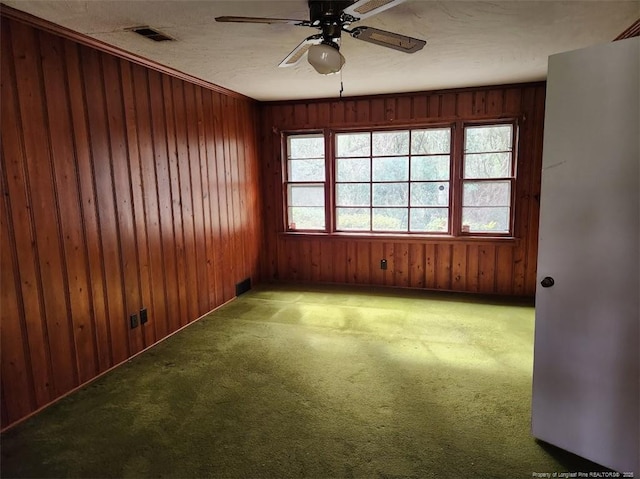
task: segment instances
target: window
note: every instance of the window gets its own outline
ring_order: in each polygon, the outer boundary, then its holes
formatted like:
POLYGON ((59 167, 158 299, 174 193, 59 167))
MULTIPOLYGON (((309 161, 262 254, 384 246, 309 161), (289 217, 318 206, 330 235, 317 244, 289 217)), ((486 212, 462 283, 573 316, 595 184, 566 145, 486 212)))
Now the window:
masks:
POLYGON ((439 129, 336 134, 335 151, 336 187, 335 206, 336 231, 388 232, 395 233, 420 232, 448 232, 450 159, 450 128, 439 129))
POLYGON ((511 213, 512 193, 514 185, 513 138, 513 124, 465 127, 462 191, 462 233, 508 233, 511 229, 511 213))
POLYGON ((325 159, 325 143, 322 133, 313 135, 303 135, 289 136, 287 144, 287 206, 288 230, 325 230, 325 180, 326 176, 325 159))
POLYGON ((284 184, 286 193, 287 231, 364 234, 449 235, 475 235, 508 236, 512 234, 513 200, 515 184, 515 160, 516 128, 513 122, 464 126, 462 122, 444 126, 389 130, 359 131, 327 131, 315 134, 285 134, 286 163, 284 184))

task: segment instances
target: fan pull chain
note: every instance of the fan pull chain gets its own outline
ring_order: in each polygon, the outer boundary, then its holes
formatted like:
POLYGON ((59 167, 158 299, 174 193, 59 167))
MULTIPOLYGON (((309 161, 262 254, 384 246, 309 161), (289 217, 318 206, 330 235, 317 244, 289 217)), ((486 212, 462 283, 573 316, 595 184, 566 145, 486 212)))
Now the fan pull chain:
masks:
POLYGON ((342 67, 340 70, 340 89, 339 96, 341 100, 342 98, 344 89, 343 82, 343 78, 342 67))

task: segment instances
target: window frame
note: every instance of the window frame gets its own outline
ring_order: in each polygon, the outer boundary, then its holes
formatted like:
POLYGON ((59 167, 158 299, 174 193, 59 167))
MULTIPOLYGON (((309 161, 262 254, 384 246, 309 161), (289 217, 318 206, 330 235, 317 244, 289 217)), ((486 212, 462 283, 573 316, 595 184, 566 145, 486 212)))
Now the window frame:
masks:
POLYGON ((515 237, 515 221, 518 153, 519 123, 517 118, 510 118, 506 119, 473 121, 465 121, 461 122, 461 134, 458 135, 459 144, 459 158, 454 159, 458 164, 458 171, 456 175, 456 182, 455 191, 458 206, 455 210, 456 216, 454 224, 456 229, 452 232, 453 236, 460 237, 510 238, 515 237), (466 128, 480 127, 500 126, 503 125, 512 125, 511 150, 511 176, 502 178, 482 178, 484 179, 472 178, 468 179, 464 177, 465 157, 465 152, 464 148, 466 137, 466 128), (463 195, 465 181, 479 181, 483 182, 498 181, 506 181, 510 181, 510 199, 509 230, 506 232, 496 232, 462 231, 463 195))
MULTIPOLYGON (((336 237, 409 239, 414 238, 447 239, 459 238, 464 239, 515 239, 515 221, 517 208, 516 199, 520 128, 519 117, 502 117, 469 121, 465 120, 367 126, 361 126, 315 129, 294 129, 281 131, 282 187, 283 230, 285 234, 306 236, 315 235, 336 237), (343 133, 368 133, 389 131, 442 129, 449 128, 451 133, 450 142, 449 200, 448 209, 448 231, 444 232, 379 231, 369 230, 337 231, 336 226, 337 191, 336 184, 336 135, 343 133), (467 127, 487 126, 512 125, 511 178, 486 178, 481 181, 510 180, 510 211, 508 232, 462 232, 463 187, 464 181, 478 181, 464 178, 464 157, 465 133, 467 127), (324 230, 296 229, 289 228, 288 215, 288 164, 288 139, 291 135, 324 135, 325 165, 325 226, 324 230)), ((408 198, 407 215, 411 213, 410 198, 408 198)), ((371 197, 369 208, 373 208, 371 197)), ((411 185, 410 176, 406 183, 411 185)), ((369 184, 373 184, 372 175, 369 184)), ((374 151, 370 151, 371 159, 374 151)))
POLYGON ((371 221, 370 230, 338 230, 336 225, 337 217, 336 211, 337 205, 337 190, 336 186, 339 183, 334 175, 331 180, 334 190, 331 204, 333 225, 330 234, 344 235, 370 236, 375 237, 388 236, 427 237, 432 236, 436 237, 451 236, 451 230, 452 212, 451 208, 453 187, 452 167, 453 161, 454 137, 454 122, 445 122, 426 125, 395 125, 391 127, 357 128, 347 128, 333 129, 331 139, 332 153, 331 160, 335 171, 337 162, 337 158, 335 150, 336 140, 336 135, 354 133, 370 133, 370 151, 369 157, 371 169, 370 179, 368 183, 371 187, 370 205, 366 208, 371 209, 371 221), (439 181, 449 183, 449 195, 447 208, 448 231, 436 232, 410 231, 410 216, 412 208, 420 208, 420 206, 411 206, 411 183, 434 183, 439 181), (441 130, 448 129, 450 133, 450 145, 448 154, 412 154, 409 146, 409 152, 405 155, 374 155, 373 148, 373 133, 382 132, 392 132, 428 130, 441 130), (392 209, 407 209, 407 231, 373 230, 373 210, 378 207, 373 205, 373 185, 383 183, 406 183, 408 187, 407 207, 391 206, 392 209), (445 180, 411 180, 410 176, 411 166, 411 160, 412 156, 449 156, 449 178, 445 180), (409 163, 408 179, 404 181, 373 181, 373 158, 385 158, 394 156, 406 156, 409 163))
POLYGON ((327 164, 329 163, 327 153, 327 130, 318 129, 306 130, 290 131, 281 134, 281 160, 282 176, 283 180, 282 185, 282 211, 285 231, 291 233, 315 234, 320 233, 326 234, 330 232, 329 225, 329 218, 332 205, 328 202, 329 198, 328 193, 329 186, 331 182, 331 178, 328 174, 327 164), (325 176, 323 181, 289 181, 289 167, 288 138, 292 136, 307 137, 322 136, 324 141, 324 160, 325 176), (289 215, 289 186, 292 185, 312 185, 323 184, 324 190, 324 205, 325 229, 310 229, 290 228, 289 215))

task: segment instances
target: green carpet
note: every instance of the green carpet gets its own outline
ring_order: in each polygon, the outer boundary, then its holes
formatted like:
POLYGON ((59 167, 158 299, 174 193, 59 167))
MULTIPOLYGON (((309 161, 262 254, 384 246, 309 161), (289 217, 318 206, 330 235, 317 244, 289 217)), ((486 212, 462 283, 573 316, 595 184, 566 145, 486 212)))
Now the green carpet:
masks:
POLYGON ((2 436, 2 477, 74 477, 373 478, 530 478, 536 472, 592 471, 605 469, 534 440, 530 434, 530 405, 534 311, 530 305, 449 294, 359 288, 280 285, 266 285, 253 290, 2 436))

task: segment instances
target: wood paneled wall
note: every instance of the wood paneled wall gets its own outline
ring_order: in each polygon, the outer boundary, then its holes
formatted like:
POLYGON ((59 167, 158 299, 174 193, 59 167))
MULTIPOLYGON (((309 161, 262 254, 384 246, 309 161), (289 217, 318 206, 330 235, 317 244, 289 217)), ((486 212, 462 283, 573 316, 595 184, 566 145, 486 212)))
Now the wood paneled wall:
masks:
POLYGON ((258 281, 261 227, 257 138, 257 103, 239 95, 224 95, 45 32, 17 20, 2 17, 1 58, 2 143, 1 156, 1 265, 2 427, 7 426, 93 378, 235 296, 235 284, 249 276, 258 281), (148 309, 149 323, 131 330, 129 315, 148 309))
POLYGON ((265 224, 262 270, 264 279, 296 281, 351 283, 526 296, 533 296, 535 291, 538 224, 545 90, 544 83, 507 86, 322 101, 265 103, 261 105, 261 132, 263 188, 263 216, 269 219, 265 224), (280 132, 294 130, 428 124, 432 122, 493 119, 502 117, 520 117, 520 139, 518 152, 514 240, 485 240, 454 238, 359 238, 347 235, 315 236, 284 233, 282 164, 280 146, 280 132), (388 270, 380 270, 380 261, 384 257, 388 262, 388 270))

